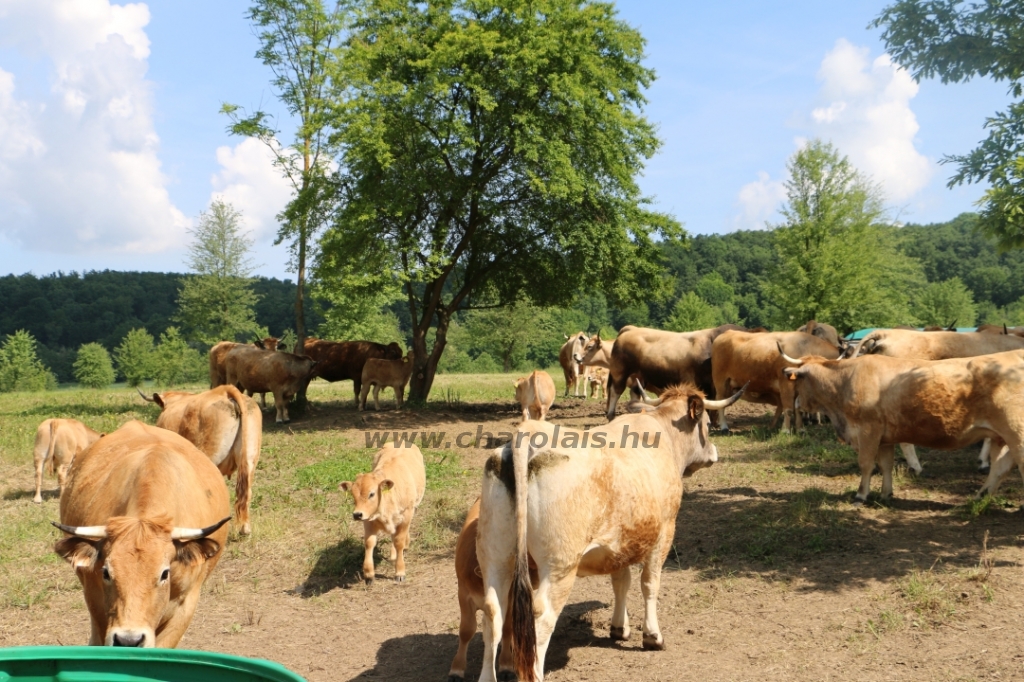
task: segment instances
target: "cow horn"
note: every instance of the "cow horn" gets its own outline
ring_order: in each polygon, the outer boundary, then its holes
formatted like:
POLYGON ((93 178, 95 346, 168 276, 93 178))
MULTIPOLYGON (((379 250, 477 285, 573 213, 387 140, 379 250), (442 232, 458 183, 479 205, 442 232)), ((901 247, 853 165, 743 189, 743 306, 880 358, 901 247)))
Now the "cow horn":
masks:
POLYGON ((750 383, 747 382, 733 395, 727 399, 710 401, 705 399, 704 406, 706 410, 720 410, 729 406, 738 401, 750 383))
POLYGON ((170 536, 174 540, 196 540, 206 537, 219 529, 226 523, 231 520, 231 516, 228 516, 216 523, 201 529, 174 527, 170 536))
POLYGON ((803 359, 796 359, 789 356, 783 350, 781 342, 777 340, 777 347, 780 354, 784 360, 788 363, 793 364, 797 366, 801 366, 805 363, 803 359))
POLYGON ((153 398, 147 397, 137 386, 137 391, 139 394, 145 401, 150 402, 155 402, 157 401, 153 398))
POLYGON ((107 537, 106 526, 70 526, 51 521, 52 525, 64 532, 77 537, 88 539, 103 539, 107 537))
POLYGON ((955 326, 958 319, 953 319, 955 320, 948 325, 947 324, 946 331, 956 331, 956 327, 955 326))

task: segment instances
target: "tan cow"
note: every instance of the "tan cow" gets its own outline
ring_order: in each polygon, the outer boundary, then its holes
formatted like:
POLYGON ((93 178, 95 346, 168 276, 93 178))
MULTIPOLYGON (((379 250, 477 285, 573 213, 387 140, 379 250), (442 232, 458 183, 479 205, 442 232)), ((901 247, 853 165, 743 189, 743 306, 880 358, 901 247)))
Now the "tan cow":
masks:
POLYGON ((645 602, 643 645, 646 650, 665 648, 656 613, 661 567, 672 545, 683 488, 682 478, 717 461, 717 450, 709 439, 707 409, 720 409, 740 396, 724 401, 706 401, 701 393, 692 387, 667 387, 655 405, 641 405, 645 413, 624 415, 587 433, 529 420, 520 426, 513 442, 498 450, 485 464, 477 547, 485 594, 483 625, 484 645, 483 682, 496 681, 495 659, 504 621, 511 611, 515 675, 523 682, 543 679, 544 661, 551 634, 577 576, 611 575, 615 600, 611 622, 613 639, 628 640, 630 631, 626 605, 632 565, 643 564, 640 579, 645 602), (536 563, 538 584, 534 593, 528 569, 530 555, 536 563))
MULTIPOLYGON (((711 356, 712 343, 720 335, 730 330, 746 331, 742 326, 728 324, 715 328, 682 333, 628 326, 621 328, 613 346, 611 356, 607 417, 610 421, 614 416, 619 397, 624 393, 629 378, 635 374, 639 378, 644 388, 658 394, 668 386, 680 384, 693 384, 707 395, 714 393, 714 383, 712 379, 711 356)), ((712 423, 717 424, 718 416, 713 414, 712 423)))
POLYGON ((355 505, 353 519, 363 522, 365 550, 362 575, 367 583, 371 583, 375 577, 373 550, 376 545, 378 533, 384 532, 392 538, 391 560, 395 562, 396 572, 395 579, 399 582, 404 581, 406 572, 404 552, 409 543, 409 529, 416 509, 421 502, 425 491, 425 471, 422 454, 415 444, 399 447, 388 444, 375 454, 372 472, 357 475, 354 481, 344 481, 338 486, 341 490, 351 492, 355 505))
POLYGON ((225 358, 226 384, 235 385, 244 390, 251 396, 255 393, 271 392, 274 396, 277 423, 288 423, 290 419, 288 413, 288 402, 306 386, 315 373, 316 361, 309 358, 285 352, 263 350, 250 346, 241 346, 229 350, 225 358))
POLYGON ((368 394, 372 386, 375 411, 379 411, 379 392, 384 388, 392 388, 395 394, 396 410, 401 410, 403 406, 405 388, 411 377, 413 366, 413 350, 410 349, 406 357, 399 360, 372 358, 366 360, 361 373, 361 388, 359 399, 358 410, 364 411, 368 394))
POLYGON ((227 354, 233 349, 247 345, 228 341, 221 341, 213 346, 209 351, 209 380, 211 389, 227 383, 226 366, 226 360, 227 354))
POLYGON ((250 509, 255 471, 260 456, 262 436, 262 413, 253 399, 244 395, 233 386, 226 385, 198 394, 179 391, 156 393, 150 398, 140 393, 145 400, 157 403, 163 409, 156 422, 157 426, 177 433, 192 443, 214 463, 223 475, 229 478, 237 474, 236 482, 235 521, 242 535, 251 534, 250 509))
POLYGON ((608 371, 606 368, 594 366, 588 368, 587 377, 587 381, 590 391, 590 397, 595 397, 593 396, 600 391, 601 399, 605 399, 605 387, 608 377, 608 371))
MULTIPOLYGON (((779 343, 787 354, 797 357, 815 355, 836 359, 840 351, 828 341, 804 332, 768 332, 754 333, 738 331, 727 331, 715 339, 712 345, 712 371, 717 395, 730 395, 741 387, 747 385, 742 399, 754 403, 773 405, 776 411, 770 427, 774 429, 783 415, 782 431, 789 433, 796 395, 792 383, 784 380, 782 370, 790 366, 780 354, 779 343)), ((724 409, 719 415, 721 430, 729 431, 724 409)), ((802 430, 801 414, 795 413, 795 430, 802 430)))
POLYGON ((785 369, 786 378, 795 383, 801 407, 827 413, 840 439, 848 443, 857 451, 862 480, 856 499, 858 503, 866 502, 870 489, 870 477, 877 461, 883 473, 882 498, 892 496, 892 473, 895 443, 905 443, 946 450, 959 449, 988 437, 1007 444, 1014 462, 1024 463, 1024 350, 975 357, 930 361, 872 355, 840 361, 819 358, 789 359, 798 366, 785 369))
POLYGON ((179 434, 132 420, 87 449, 77 459, 60 505, 60 524, 54 524, 69 536, 57 542, 54 551, 72 565, 82 586, 91 622, 90 645, 174 648, 178 644, 193 617, 204 583, 218 562, 226 541, 230 499, 222 477, 207 457, 179 434))
POLYGON ((543 421, 546 415, 554 401, 556 390, 553 380, 547 372, 536 370, 526 377, 522 377, 513 382, 515 389, 515 396, 521 407, 524 421, 533 418, 543 421))
POLYGON ((44 465, 48 465, 46 470, 52 475, 56 472, 60 494, 63 494, 67 474, 76 456, 97 441, 102 435, 76 420, 55 418, 44 420, 37 429, 34 448, 35 486, 34 503, 42 503, 41 489, 44 465))
POLYGON ((559 362, 562 367, 566 386, 564 396, 569 397, 571 388, 575 397, 579 397, 581 387, 585 398, 586 390, 581 384, 580 380, 581 372, 581 366, 578 359, 582 354, 582 350, 587 340, 585 333, 581 331, 571 336, 564 335, 566 340, 559 352, 559 362))
MULTIPOLYGON (((945 331, 922 332, 914 330, 877 330, 866 335, 856 347, 852 356, 867 354, 925 360, 939 360, 977 356, 1020 349, 1024 349, 1024 338, 1013 335, 971 334, 945 331)), ((920 473, 921 469, 914 446, 910 444, 901 444, 901 449, 911 468, 920 473)), ((984 473, 989 470, 988 458, 992 443, 985 441, 979 457, 979 470, 984 473)))

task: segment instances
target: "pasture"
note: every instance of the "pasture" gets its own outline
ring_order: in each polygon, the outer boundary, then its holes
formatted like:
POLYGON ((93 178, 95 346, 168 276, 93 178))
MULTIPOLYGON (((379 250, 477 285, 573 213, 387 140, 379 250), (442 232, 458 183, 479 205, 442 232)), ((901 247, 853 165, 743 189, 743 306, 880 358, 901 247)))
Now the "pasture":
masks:
MULTIPOLYGON (((578 580, 556 630, 546 662, 550 680, 841 680, 971 680, 1024 678, 1024 654, 1019 645, 1024 609, 1022 490, 1015 473, 1003 486, 1000 498, 971 501, 983 478, 976 470, 977 447, 951 453, 920 451, 926 475, 915 479, 899 466, 893 504, 877 505, 878 476, 871 503, 858 510, 851 504, 859 479, 854 452, 837 442, 830 426, 811 426, 804 436, 769 433, 765 409, 742 402, 730 409, 731 436, 714 435, 721 461, 687 479, 674 545, 663 574, 659 613, 668 650, 648 653, 640 648, 641 596, 636 580, 630 596, 631 640, 621 644, 607 639, 612 593, 607 578, 578 580)), ((310 680, 444 680, 456 648, 459 616, 452 556, 463 516, 477 494, 486 449, 455 447, 458 433, 512 431, 520 418, 509 375, 440 375, 427 408, 393 412, 390 392, 382 399, 383 413, 355 411, 351 382, 311 384, 311 406, 286 426, 265 417, 263 449, 256 474, 251 537, 240 538, 235 530, 180 646, 277 660, 310 680), (428 491, 413 523, 407 582, 396 585, 386 549, 377 553, 378 580, 367 588, 360 578, 362 528, 351 519, 351 501, 336 485, 369 466, 374 449, 366 447, 367 432, 445 432, 437 447, 424 447, 428 491)), ((48 524, 59 516, 55 479, 45 478, 43 505, 32 504, 32 446, 36 425, 47 417, 72 417, 105 432, 132 418, 154 423, 158 411, 128 388, 110 389, 0 395, 0 646, 85 643, 89 618, 73 571, 51 551, 60 534, 48 524)), ((560 392, 548 420, 579 427, 604 423, 602 403, 562 397, 561 372, 552 372, 560 392)), ((469 679, 479 673, 482 646, 478 635, 470 649, 469 679)))

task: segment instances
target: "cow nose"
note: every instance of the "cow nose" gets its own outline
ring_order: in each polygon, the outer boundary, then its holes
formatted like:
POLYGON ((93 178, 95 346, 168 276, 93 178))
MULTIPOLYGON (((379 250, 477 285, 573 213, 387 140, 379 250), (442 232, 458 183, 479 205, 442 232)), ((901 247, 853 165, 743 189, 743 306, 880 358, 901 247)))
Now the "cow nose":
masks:
POLYGON ((130 647, 139 647, 143 646, 145 639, 145 633, 116 633, 113 637, 113 646, 130 647))
POLYGON ((357 511, 353 513, 353 519, 358 521, 363 519, 363 513, 359 511, 357 511))

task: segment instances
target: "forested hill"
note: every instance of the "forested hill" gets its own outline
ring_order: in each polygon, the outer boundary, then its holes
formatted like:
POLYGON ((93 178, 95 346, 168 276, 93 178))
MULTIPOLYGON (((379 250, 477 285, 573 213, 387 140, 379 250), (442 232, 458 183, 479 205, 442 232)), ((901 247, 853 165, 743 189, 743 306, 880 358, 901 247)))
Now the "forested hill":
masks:
MULTIPOLYGON (((509 316, 499 311, 463 314, 454 322, 461 331, 452 333, 441 370, 478 367, 469 363, 484 353, 497 360, 509 355, 507 367, 546 366, 556 361, 562 333, 617 328, 627 323, 680 330, 728 322, 769 326, 763 283, 775 259, 771 231, 747 231, 721 235, 698 235, 684 244, 663 244, 668 289, 652 292, 647 301, 623 310, 608 306, 599 293, 584 294, 573 308, 540 314, 529 310, 520 335, 487 332, 496 320, 503 329, 509 316)), ((39 357, 64 381, 71 380, 71 365, 80 344, 97 341, 112 351, 130 329, 143 327, 157 338, 171 323, 182 275, 171 273, 101 272, 0 277, 0 336, 25 328, 39 341, 39 357)), ((902 252, 918 260, 928 283, 940 283, 930 311, 920 307, 911 323, 949 323, 955 318, 962 327, 982 322, 1024 324, 1024 250, 998 253, 993 242, 974 232, 976 215, 966 213, 947 223, 890 228, 902 252)), ((295 285, 291 281, 261 278, 253 286, 261 298, 256 306, 256 320, 276 336, 292 326, 295 285)), ((390 306, 397 326, 385 336, 408 336, 408 312, 401 300, 390 306)), ((322 321, 316 302, 308 306, 307 328, 314 334, 322 321)))
MULTIPOLYGON (((132 328, 144 328, 156 338, 171 325, 182 275, 173 273, 100 271, 83 273, 57 273, 41 277, 29 274, 0 277, 0 336, 22 329, 29 331, 39 343, 39 357, 64 381, 70 380, 72 363, 78 348, 84 343, 96 341, 112 350, 132 328)), ((271 334, 278 335, 287 327, 293 326, 295 284, 289 280, 258 278, 254 283, 254 290, 261 296, 256 308, 257 321, 268 328, 271 334)))

